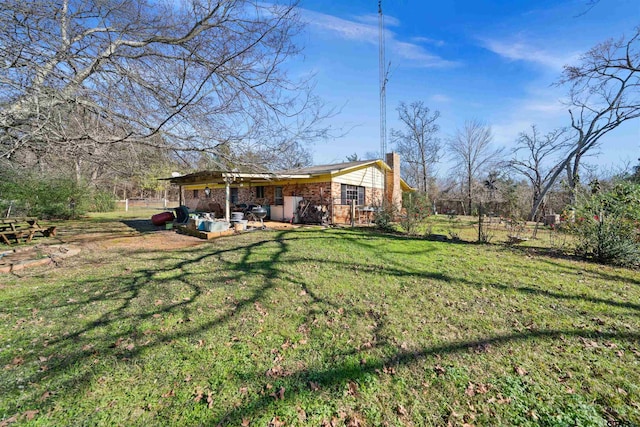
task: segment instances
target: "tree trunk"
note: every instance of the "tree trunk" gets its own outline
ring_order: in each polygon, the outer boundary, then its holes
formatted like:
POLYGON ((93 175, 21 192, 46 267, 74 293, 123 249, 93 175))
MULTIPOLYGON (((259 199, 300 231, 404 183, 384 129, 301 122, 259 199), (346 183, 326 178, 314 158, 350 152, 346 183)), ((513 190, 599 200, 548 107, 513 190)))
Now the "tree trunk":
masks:
POLYGON ((82 161, 78 158, 77 157, 74 163, 75 169, 75 175, 76 183, 79 184, 80 184, 81 180, 81 167, 80 162, 82 161))
POLYGON ((467 195, 468 213, 471 214, 472 210, 472 191, 471 186, 472 182, 471 171, 469 170, 467 182, 467 195))
POLYGON ((570 198, 569 202, 572 206, 576 202, 577 188, 579 184, 580 180, 579 173, 579 169, 581 158, 581 154, 579 151, 575 156, 572 165, 571 162, 567 163, 567 173, 568 183, 570 191, 570 198))

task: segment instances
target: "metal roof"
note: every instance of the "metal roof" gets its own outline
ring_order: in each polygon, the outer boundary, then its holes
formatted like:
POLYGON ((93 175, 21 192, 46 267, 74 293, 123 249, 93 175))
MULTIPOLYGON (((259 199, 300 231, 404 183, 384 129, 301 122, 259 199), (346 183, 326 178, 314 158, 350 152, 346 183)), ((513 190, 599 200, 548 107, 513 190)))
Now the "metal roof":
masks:
MULTIPOLYGON (((259 183, 267 183, 271 181, 294 179, 302 179, 315 177, 329 174, 333 175, 370 165, 376 164, 386 170, 392 170, 383 160, 364 160, 362 161, 345 162, 335 164, 319 165, 301 168, 278 171, 270 173, 249 173, 233 171, 219 171, 211 170, 201 171, 176 177, 162 178, 160 180, 167 180, 174 184, 181 185, 185 185, 204 184, 209 183, 214 184, 223 184, 228 181, 236 181, 241 180, 246 182, 259 183)), ((411 191, 413 190, 405 181, 401 179, 401 184, 405 190, 411 191)))
POLYGON ((357 161, 323 165, 319 165, 301 168, 285 170, 276 172, 274 174, 299 174, 315 176, 319 175, 332 174, 363 166, 380 162, 380 164, 386 166, 386 168, 390 169, 385 163, 380 160, 365 160, 361 161, 357 161))

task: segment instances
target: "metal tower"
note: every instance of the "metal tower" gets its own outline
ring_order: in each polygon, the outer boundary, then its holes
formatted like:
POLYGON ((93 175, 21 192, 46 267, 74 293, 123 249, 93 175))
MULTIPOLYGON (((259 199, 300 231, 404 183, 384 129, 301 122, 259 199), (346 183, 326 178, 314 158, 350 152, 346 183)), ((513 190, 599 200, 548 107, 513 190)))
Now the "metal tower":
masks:
POLYGON ((387 72, 385 61, 385 46, 384 23, 384 17, 382 11, 382 0, 378 0, 379 28, 379 75, 380 97, 380 158, 384 161, 387 148, 386 139, 386 94, 387 72))

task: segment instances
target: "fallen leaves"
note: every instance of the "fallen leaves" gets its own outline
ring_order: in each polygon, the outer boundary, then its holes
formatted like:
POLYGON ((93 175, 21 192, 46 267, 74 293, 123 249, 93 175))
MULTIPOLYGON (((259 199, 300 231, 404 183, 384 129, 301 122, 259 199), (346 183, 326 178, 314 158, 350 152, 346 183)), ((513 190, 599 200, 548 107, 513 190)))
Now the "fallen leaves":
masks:
POLYGON ((254 305, 254 307, 258 313, 264 317, 268 316, 268 312, 259 302, 255 302, 254 305))
POLYGON ((206 396, 206 401, 208 408, 212 408, 214 400, 213 399, 213 393, 210 391, 206 392, 199 388, 197 390, 196 388, 194 400, 197 403, 201 402, 206 396))
POLYGON ((562 375, 558 378, 558 382, 565 382, 570 379, 572 378, 572 376, 571 372, 568 372, 562 375))
POLYGON ((353 396, 357 396, 358 394, 359 387, 357 383, 352 381, 349 381, 347 390, 347 394, 353 396))
POLYGON ((485 394, 489 391, 490 385, 479 383, 481 384, 476 384, 472 382, 469 382, 465 390, 465 394, 470 397, 472 397, 476 395, 477 394, 485 394))
POLYGON ((585 348, 598 348, 599 346, 599 345, 596 341, 585 339, 587 338, 581 337, 580 338, 580 339, 583 344, 585 348))
POLYGON ((365 423, 360 417, 358 414, 351 414, 351 415, 347 417, 345 426, 350 427, 360 427, 365 425, 365 423))
POLYGON ((517 375, 522 376, 524 376, 528 374, 528 371, 523 368, 523 367, 516 365, 514 365, 514 371, 517 375))
POLYGON ((24 363, 24 358, 17 356, 12 360, 10 364, 5 365, 4 369, 7 370, 11 369, 24 363))
POLYGON ((284 422, 280 420, 280 418, 276 416, 270 421, 268 426, 271 427, 281 427, 285 425, 285 423, 284 422))
POLYGON ((28 410, 24 412, 23 415, 27 421, 30 421, 34 419, 35 417, 39 412, 39 410, 28 410))
POLYGON ((391 375, 395 375, 396 373, 396 371, 394 367, 391 367, 383 366, 382 372, 385 374, 391 375))
POLYGON ((502 394, 498 393, 497 397, 491 397, 488 401, 488 403, 496 403, 501 405, 506 404, 510 404, 511 402, 511 397, 507 397, 505 398, 502 394))
POLYGON ((282 400, 284 399, 285 387, 280 387, 277 391, 270 394, 271 397, 274 397, 275 400, 282 400))
POLYGON ((116 341, 109 346, 111 348, 118 348, 121 344, 123 342, 123 338, 121 337, 119 337, 116 341))
POLYGON ((301 423, 305 423, 307 420, 307 415, 305 410, 300 407, 297 407, 298 419, 301 423))
POLYGON ((11 424, 17 422, 18 419, 15 415, 2 421, 0 421, 0 427, 6 427, 11 424))
POLYGON ((277 365, 270 368, 266 371, 266 376, 272 378, 276 378, 285 376, 285 372, 283 368, 279 365, 277 365))

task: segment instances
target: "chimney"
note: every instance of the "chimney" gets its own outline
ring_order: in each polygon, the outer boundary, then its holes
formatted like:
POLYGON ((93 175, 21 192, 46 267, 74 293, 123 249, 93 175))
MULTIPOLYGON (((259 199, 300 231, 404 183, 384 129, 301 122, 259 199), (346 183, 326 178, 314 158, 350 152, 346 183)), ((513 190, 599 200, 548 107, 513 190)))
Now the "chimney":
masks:
POLYGON ((393 206, 399 213, 402 207, 402 194, 400 182, 400 154, 394 152, 386 154, 386 163, 392 170, 386 172, 385 182, 386 200, 392 206, 393 206))

